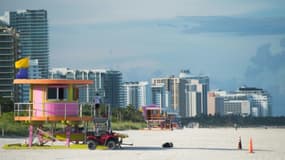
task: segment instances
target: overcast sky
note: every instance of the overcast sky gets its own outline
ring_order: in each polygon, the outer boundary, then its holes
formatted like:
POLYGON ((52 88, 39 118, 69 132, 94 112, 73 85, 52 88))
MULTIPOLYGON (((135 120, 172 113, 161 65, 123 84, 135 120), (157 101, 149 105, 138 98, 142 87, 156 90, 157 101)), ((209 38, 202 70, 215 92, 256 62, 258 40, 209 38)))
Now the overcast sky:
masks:
POLYGON ((194 74, 204 74, 210 77, 210 89, 217 89, 234 90, 241 85, 264 88, 270 92, 273 98, 273 115, 285 115, 285 58, 285 0, 241 0, 237 1, 221 0, 82 0, 78 1, 64 0, 0 0, 0 15, 4 15, 4 11, 13 11, 21 9, 44 9, 48 11, 50 45, 50 67, 67 67, 75 69, 110 68, 122 71, 125 81, 149 80, 153 77, 158 77, 170 75, 177 75, 181 69, 189 69, 194 74))

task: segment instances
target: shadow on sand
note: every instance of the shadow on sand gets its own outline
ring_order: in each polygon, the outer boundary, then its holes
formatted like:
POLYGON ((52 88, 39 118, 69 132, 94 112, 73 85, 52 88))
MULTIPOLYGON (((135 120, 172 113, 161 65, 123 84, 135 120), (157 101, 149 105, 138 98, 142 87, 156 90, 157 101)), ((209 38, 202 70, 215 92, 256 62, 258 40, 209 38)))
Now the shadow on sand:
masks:
MULTIPOLYGON (((180 147, 166 148, 151 146, 134 146, 132 147, 124 147, 119 150, 137 151, 141 151, 139 150, 146 151, 152 151, 173 150, 203 150, 220 151, 241 151, 235 148, 222 148, 200 147, 180 147)), ((272 150, 256 149, 253 151, 258 152, 272 152, 272 150)), ((247 151, 247 149, 242 149, 242 151, 247 151)))

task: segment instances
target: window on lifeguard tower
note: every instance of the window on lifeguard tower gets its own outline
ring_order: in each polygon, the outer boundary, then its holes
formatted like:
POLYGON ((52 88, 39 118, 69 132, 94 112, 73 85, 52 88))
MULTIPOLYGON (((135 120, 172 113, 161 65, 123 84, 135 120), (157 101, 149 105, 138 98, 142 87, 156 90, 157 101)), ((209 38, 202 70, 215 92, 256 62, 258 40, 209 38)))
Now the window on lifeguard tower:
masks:
POLYGON ((67 88, 61 88, 49 87, 47 93, 47 99, 50 100, 66 100, 67 98, 67 88))

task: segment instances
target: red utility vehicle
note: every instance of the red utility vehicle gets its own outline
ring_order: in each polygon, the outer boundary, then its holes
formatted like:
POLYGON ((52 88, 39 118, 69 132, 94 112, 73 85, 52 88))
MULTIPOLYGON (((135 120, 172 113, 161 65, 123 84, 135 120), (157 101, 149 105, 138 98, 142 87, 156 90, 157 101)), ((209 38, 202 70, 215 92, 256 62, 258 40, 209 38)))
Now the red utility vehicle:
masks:
MULTIPOLYGON (((99 145, 107 146, 109 149, 113 149, 120 148, 123 143, 123 138, 127 138, 129 136, 125 134, 116 133, 112 131, 111 126, 111 121, 110 107, 107 107, 107 114, 103 114, 106 115, 102 117, 98 116, 100 117, 95 116, 95 117, 93 120, 93 125, 94 123, 93 130, 88 132, 87 133, 86 142, 88 146, 88 149, 93 150, 99 145)), ((131 144, 123 144, 126 145, 133 145, 131 144)))

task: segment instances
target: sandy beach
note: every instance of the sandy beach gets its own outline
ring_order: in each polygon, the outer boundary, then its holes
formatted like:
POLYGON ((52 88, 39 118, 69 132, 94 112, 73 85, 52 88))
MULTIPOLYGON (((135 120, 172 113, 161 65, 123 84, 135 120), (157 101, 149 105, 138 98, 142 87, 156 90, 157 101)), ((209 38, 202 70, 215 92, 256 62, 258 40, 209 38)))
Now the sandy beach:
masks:
MULTIPOLYGON (((129 135, 129 138, 125 139, 125 143, 133 143, 133 146, 125 146, 121 149, 113 150, 95 150, 91 151, 86 149, 75 150, 67 149, 61 149, 17 150, 8 150, 0 149, 0 160, 37 160, 41 159, 46 160, 94 160, 124 160, 128 159, 145 160, 178 160, 199 159, 224 160, 232 159, 273 160, 281 160, 285 159, 285 151, 284 147, 285 141, 285 129, 271 128, 240 128, 236 130, 233 128, 211 128, 203 129, 195 128, 193 129, 186 129, 170 131, 158 131, 138 130, 120 131, 120 133, 125 133, 129 135), (172 142, 175 146, 170 149, 164 149, 161 147, 164 142, 172 142), (253 149, 254 153, 248 153, 249 140, 252 136, 253 144, 253 149), (238 151, 238 139, 240 135, 243 149, 238 151)), ((18 143, 22 143, 25 138, 0 138, 0 144, 1 148, 5 144, 18 143)))

